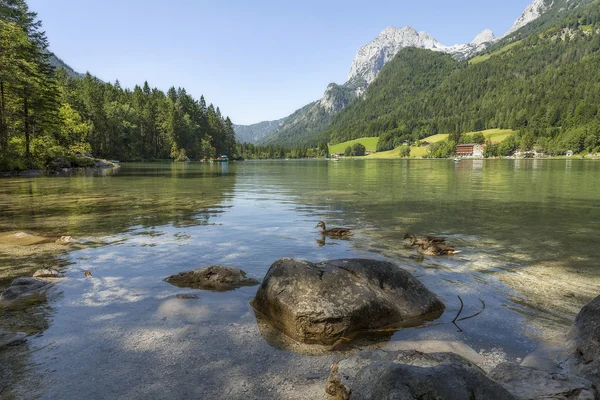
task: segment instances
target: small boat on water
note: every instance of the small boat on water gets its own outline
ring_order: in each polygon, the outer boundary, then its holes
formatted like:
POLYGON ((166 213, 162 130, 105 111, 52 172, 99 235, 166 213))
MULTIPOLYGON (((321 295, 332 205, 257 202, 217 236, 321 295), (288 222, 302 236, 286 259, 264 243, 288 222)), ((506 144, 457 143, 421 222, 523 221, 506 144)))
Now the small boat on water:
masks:
POLYGON ((459 157, 457 157, 452 161, 456 162, 460 162, 461 160, 461 158, 459 157))

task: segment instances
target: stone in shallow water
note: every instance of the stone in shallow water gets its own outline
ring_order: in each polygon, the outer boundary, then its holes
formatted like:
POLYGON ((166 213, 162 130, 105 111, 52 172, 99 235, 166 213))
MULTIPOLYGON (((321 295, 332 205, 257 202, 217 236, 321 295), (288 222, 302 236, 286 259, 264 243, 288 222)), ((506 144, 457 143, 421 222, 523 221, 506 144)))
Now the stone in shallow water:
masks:
POLYGON ((188 300, 195 299, 199 299, 199 296, 192 294, 181 294, 176 296, 177 299, 188 300))
POLYGON ((9 346, 13 346, 24 343, 26 340, 27 335, 25 333, 17 332, 7 332, 0 329, 0 351, 5 348, 9 346))
POLYGON ((61 236, 60 238, 56 239, 55 244, 59 245, 63 245, 66 246, 72 244, 76 242, 71 236, 61 236))
POLYGON ((167 278, 164 280, 178 287, 192 288, 215 291, 219 292, 233 290, 245 286, 254 286, 260 283, 255 279, 247 277, 245 272, 236 268, 217 266, 211 266, 190 271, 180 273, 167 278))
POLYGON ((446 399, 450 400, 495 399, 515 399, 512 395, 502 387, 485 376, 481 369, 467 360, 453 353, 434 353, 426 354, 411 350, 402 351, 366 350, 333 365, 326 387, 326 394, 335 400, 362 399, 446 399))
POLYGON ((533 368, 509 364, 505 363, 500 365, 489 374, 490 378, 501 384, 509 391, 519 399, 543 399, 547 400, 551 399, 562 400, 595 400, 596 392, 591 382, 583 378, 577 376, 566 374, 540 370, 533 368))
POLYGON ((35 278, 17 278, 12 282, 11 286, 4 291, 0 296, 0 300, 5 301, 11 301, 15 300, 20 297, 40 292, 40 291, 44 290, 49 286, 49 282, 41 279, 35 278))
POLYGON ((581 310, 574 322, 571 330, 569 334, 569 346, 576 353, 583 363, 587 364, 596 362, 600 362, 600 295, 581 310))
POLYGON ((567 346, 571 353, 570 358, 567 363, 575 372, 584 376, 593 382, 596 386, 600 388, 600 295, 581 310, 574 322, 570 331, 567 346))
POLYGON ((441 315, 445 307, 438 298, 408 272, 388 262, 361 259, 334 260, 317 264, 289 259, 282 259, 275 262, 271 267, 251 304, 255 310, 288 336, 302 343, 315 344, 332 344, 341 339, 348 340, 354 336, 387 328, 394 329, 403 326, 418 325, 426 319, 434 319, 441 315))
POLYGON ((486 367, 486 361, 482 355, 478 353, 471 347, 463 343, 455 341, 431 340, 417 340, 413 341, 409 340, 391 341, 385 348, 390 351, 411 350, 423 353, 452 353, 458 355, 467 360, 471 363, 480 367, 487 372, 486 367))
POLYGON ((62 278, 63 276, 58 270, 52 269, 41 269, 36 271, 33 275, 34 278, 62 278))
POLYGON ((27 246, 39 244, 52 242, 52 239, 45 237, 41 236, 33 235, 23 232, 5 232, 0 234, 0 244, 10 245, 17 246, 27 246))

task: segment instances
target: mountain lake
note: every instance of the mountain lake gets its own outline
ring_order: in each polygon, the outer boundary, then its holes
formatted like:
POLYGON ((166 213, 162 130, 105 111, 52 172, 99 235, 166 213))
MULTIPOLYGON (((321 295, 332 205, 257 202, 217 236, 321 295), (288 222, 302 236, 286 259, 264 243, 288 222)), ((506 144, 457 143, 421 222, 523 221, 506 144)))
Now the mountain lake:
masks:
POLYGON ((312 161, 262 161, 227 163, 167 163, 123 164, 119 170, 93 174, 6 178, 0 180, 0 232, 22 232, 48 237, 71 236, 79 242, 68 247, 41 244, 22 248, 0 243, 0 289, 6 288, 14 277, 29 276, 39 267, 64 267, 65 278, 53 286, 42 301, 19 310, 0 309, 0 329, 29 333, 26 343, 0 352, 0 398, 79 399, 175 399, 262 398, 305 399, 322 398, 330 365, 360 349, 362 344, 337 352, 309 354, 301 347, 285 346, 258 322, 249 303, 258 287, 246 287, 230 292, 220 293, 178 288, 162 280, 169 275, 205 266, 222 265, 240 268, 260 281, 274 261, 283 257, 317 261, 345 258, 371 258, 390 261, 412 273, 447 305, 443 317, 425 326, 400 330, 365 345, 392 349, 417 340, 458 342, 472 347, 489 365, 522 359, 542 345, 562 341, 579 309, 599 294, 600 268, 597 262, 600 215, 600 162, 574 160, 374 160, 312 161), (442 236, 462 253, 453 256, 420 258, 403 238, 405 233, 442 236), (321 219, 329 226, 350 226, 356 234, 348 240, 323 239, 315 226, 321 219), (461 315, 471 317, 452 324, 461 304, 465 303, 461 315), (198 299, 181 300, 175 296, 191 294, 198 299))

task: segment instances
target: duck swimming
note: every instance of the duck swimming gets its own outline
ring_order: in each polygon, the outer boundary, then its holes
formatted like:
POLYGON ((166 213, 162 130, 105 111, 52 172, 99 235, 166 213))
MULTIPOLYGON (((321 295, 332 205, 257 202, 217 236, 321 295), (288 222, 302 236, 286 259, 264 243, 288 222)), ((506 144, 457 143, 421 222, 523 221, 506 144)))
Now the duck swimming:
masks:
POLYGON ((461 253, 453 247, 444 245, 436 244, 419 244, 417 249, 420 254, 425 255, 434 256, 438 256, 451 255, 461 253))
POLYGON ((315 228, 321 228, 321 233, 328 236, 333 237, 348 237, 353 235, 352 231, 348 228, 335 228, 327 229, 325 224, 323 221, 319 221, 315 228))
POLYGON ((417 237, 411 233, 406 233, 404 236, 404 240, 409 239, 413 240, 412 241, 411 246, 419 245, 424 244, 424 245, 437 244, 445 243, 446 239, 441 237, 428 236, 424 237, 417 237))

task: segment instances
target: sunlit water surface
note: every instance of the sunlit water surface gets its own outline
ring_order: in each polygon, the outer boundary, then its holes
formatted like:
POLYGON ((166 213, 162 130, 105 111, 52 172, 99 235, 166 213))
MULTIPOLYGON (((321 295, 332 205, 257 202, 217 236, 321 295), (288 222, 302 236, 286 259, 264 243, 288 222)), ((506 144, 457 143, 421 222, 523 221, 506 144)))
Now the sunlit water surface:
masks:
MULTIPOLYGON (((14 396, 52 398, 133 398, 168 393, 164 398, 192 396, 261 396, 277 389, 280 396, 291 396, 284 385, 260 387, 262 381, 276 380, 278 370, 305 368, 305 357, 273 348, 262 339, 249 303, 257 288, 245 288, 229 293, 212 293, 178 288, 162 281, 166 276, 203 266, 224 265, 241 268, 260 280, 274 261, 283 256, 314 261, 354 257, 389 260, 413 273, 448 306, 440 325, 396 332, 387 347, 399 341, 428 339, 461 341, 482 354, 499 353, 506 359, 519 359, 566 330, 581 307, 599 293, 600 269, 595 260, 600 239, 600 184, 600 162, 584 161, 499 160, 495 161, 284 161, 219 164, 125 164, 116 174, 4 179, 0 181, 0 231, 24 230, 34 234, 67 235, 108 245, 71 251, 68 256, 67 278, 52 289, 48 303, 49 329, 28 341, 28 351, 15 366, 24 378, 10 387, 14 396), (406 231, 443 236, 463 252, 453 257, 419 259, 402 239, 406 231), (325 240, 314 227, 320 219, 332 226, 354 227, 356 235, 350 240, 325 240), (460 317, 477 316, 450 325, 460 307, 459 295, 465 303, 460 317), (198 294, 199 300, 184 301, 175 299, 176 294, 198 294), (91 271, 93 279, 85 279, 83 270, 91 271), (253 357, 266 365, 255 368, 253 357), (31 382, 34 375, 44 383, 31 382)), ((324 356, 323 366, 305 372, 321 388, 331 357, 324 356)), ((298 390, 303 381, 290 383, 298 390)))

